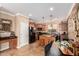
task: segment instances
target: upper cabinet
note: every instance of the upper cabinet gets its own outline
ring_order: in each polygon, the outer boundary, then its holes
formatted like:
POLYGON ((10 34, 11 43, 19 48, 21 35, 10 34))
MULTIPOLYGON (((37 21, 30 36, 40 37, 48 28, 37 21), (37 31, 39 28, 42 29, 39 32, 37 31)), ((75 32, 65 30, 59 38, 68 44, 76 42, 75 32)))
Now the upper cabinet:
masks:
POLYGON ((11 31, 11 27, 12 21, 7 19, 0 19, 0 30, 5 31, 11 31))

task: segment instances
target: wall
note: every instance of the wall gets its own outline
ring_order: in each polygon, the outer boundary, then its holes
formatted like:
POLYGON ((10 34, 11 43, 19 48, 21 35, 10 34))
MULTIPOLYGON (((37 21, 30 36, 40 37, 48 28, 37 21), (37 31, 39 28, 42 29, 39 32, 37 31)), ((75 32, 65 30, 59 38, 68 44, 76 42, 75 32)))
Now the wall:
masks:
POLYGON ((28 18, 22 15, 16 15, 16 36, 18 36, 18 44, 17 48, 19 48, 27 44, 29 44, 28 40, 29 42, 29 35, 28 37, 29 33, 28 35, 29 29, 28 30, 29 24, 29 22, 28 18), (22 28, 21 24, 24 24, 22 28))
POLYGON ((69 39, 74 39, 74 41, 75 41, 79 40, 79 37, 77 37, 77 28, 79 28, 78 13, 78 11, 79 5, 78 7, 79 4, 75 4, 70 12, 70 13, 67 19, 68 21, 68 35, 69 39), (75 22, 76 22, 76 23, 75 24, 75 22))

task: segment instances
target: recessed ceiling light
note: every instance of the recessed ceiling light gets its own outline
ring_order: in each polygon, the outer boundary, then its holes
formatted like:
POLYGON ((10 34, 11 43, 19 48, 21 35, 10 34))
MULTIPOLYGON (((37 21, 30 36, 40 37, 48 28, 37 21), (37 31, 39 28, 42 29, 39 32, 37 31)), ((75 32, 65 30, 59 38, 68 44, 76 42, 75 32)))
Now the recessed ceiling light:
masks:
POLYGON ((20 13, 16 13, 16 15, 20 15, 20 13))
POLYGON ((50 11, 53 11, 55 9, 52 7, 50 7, 50 11))
POLYGON ((33 15, 30 13, 29 16, 30 17, 33 15))
POLYGON ((21 13, 16 13, 16 15, 17 15, 26 16, 21 13))

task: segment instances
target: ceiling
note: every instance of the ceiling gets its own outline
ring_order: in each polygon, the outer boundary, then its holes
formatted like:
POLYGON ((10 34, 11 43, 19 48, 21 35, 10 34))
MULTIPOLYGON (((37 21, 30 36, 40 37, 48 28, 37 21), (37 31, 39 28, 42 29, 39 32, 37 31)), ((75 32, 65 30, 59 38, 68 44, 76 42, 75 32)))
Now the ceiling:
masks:
POLYGON ((0 8, 0 10, 3 10, 12 13, 12 14, 20 13, 23 14, 23 15, 28 16, 29 14, 32 14, 32 16, 29 17, 36 20, 41 20, 44 15, 45 19, 50 19, 50 16, 52 14, 53 15, 53 18, 57 18, 57 17, 66 17, 72 5, 72 3, 1 3, 1 6, 4 7, 4 8, 0 8), (51 6, 55 10, 51 11, 49 10, 51 6), (5 9, 4 9, 5 8, 5 9))

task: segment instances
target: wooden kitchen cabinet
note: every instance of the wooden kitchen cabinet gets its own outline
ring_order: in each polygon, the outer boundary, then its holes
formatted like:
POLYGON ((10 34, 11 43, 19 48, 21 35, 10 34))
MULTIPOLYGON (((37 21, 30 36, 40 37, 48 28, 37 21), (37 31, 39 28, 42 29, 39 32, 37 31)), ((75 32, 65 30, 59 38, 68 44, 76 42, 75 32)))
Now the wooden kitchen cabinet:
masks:
POLYGON ((1 38, 0 36, 0 45, 7 42, 9 43, 9 48, 12 49, 16 49, 17 47, 17 37, 15 36, 13 37, 7 37, 1 38))
POLYGON ((12 49, 17 47, 17 39, 15 38, 16 39, 11 39, 9 43, 9 47, 12 49))

